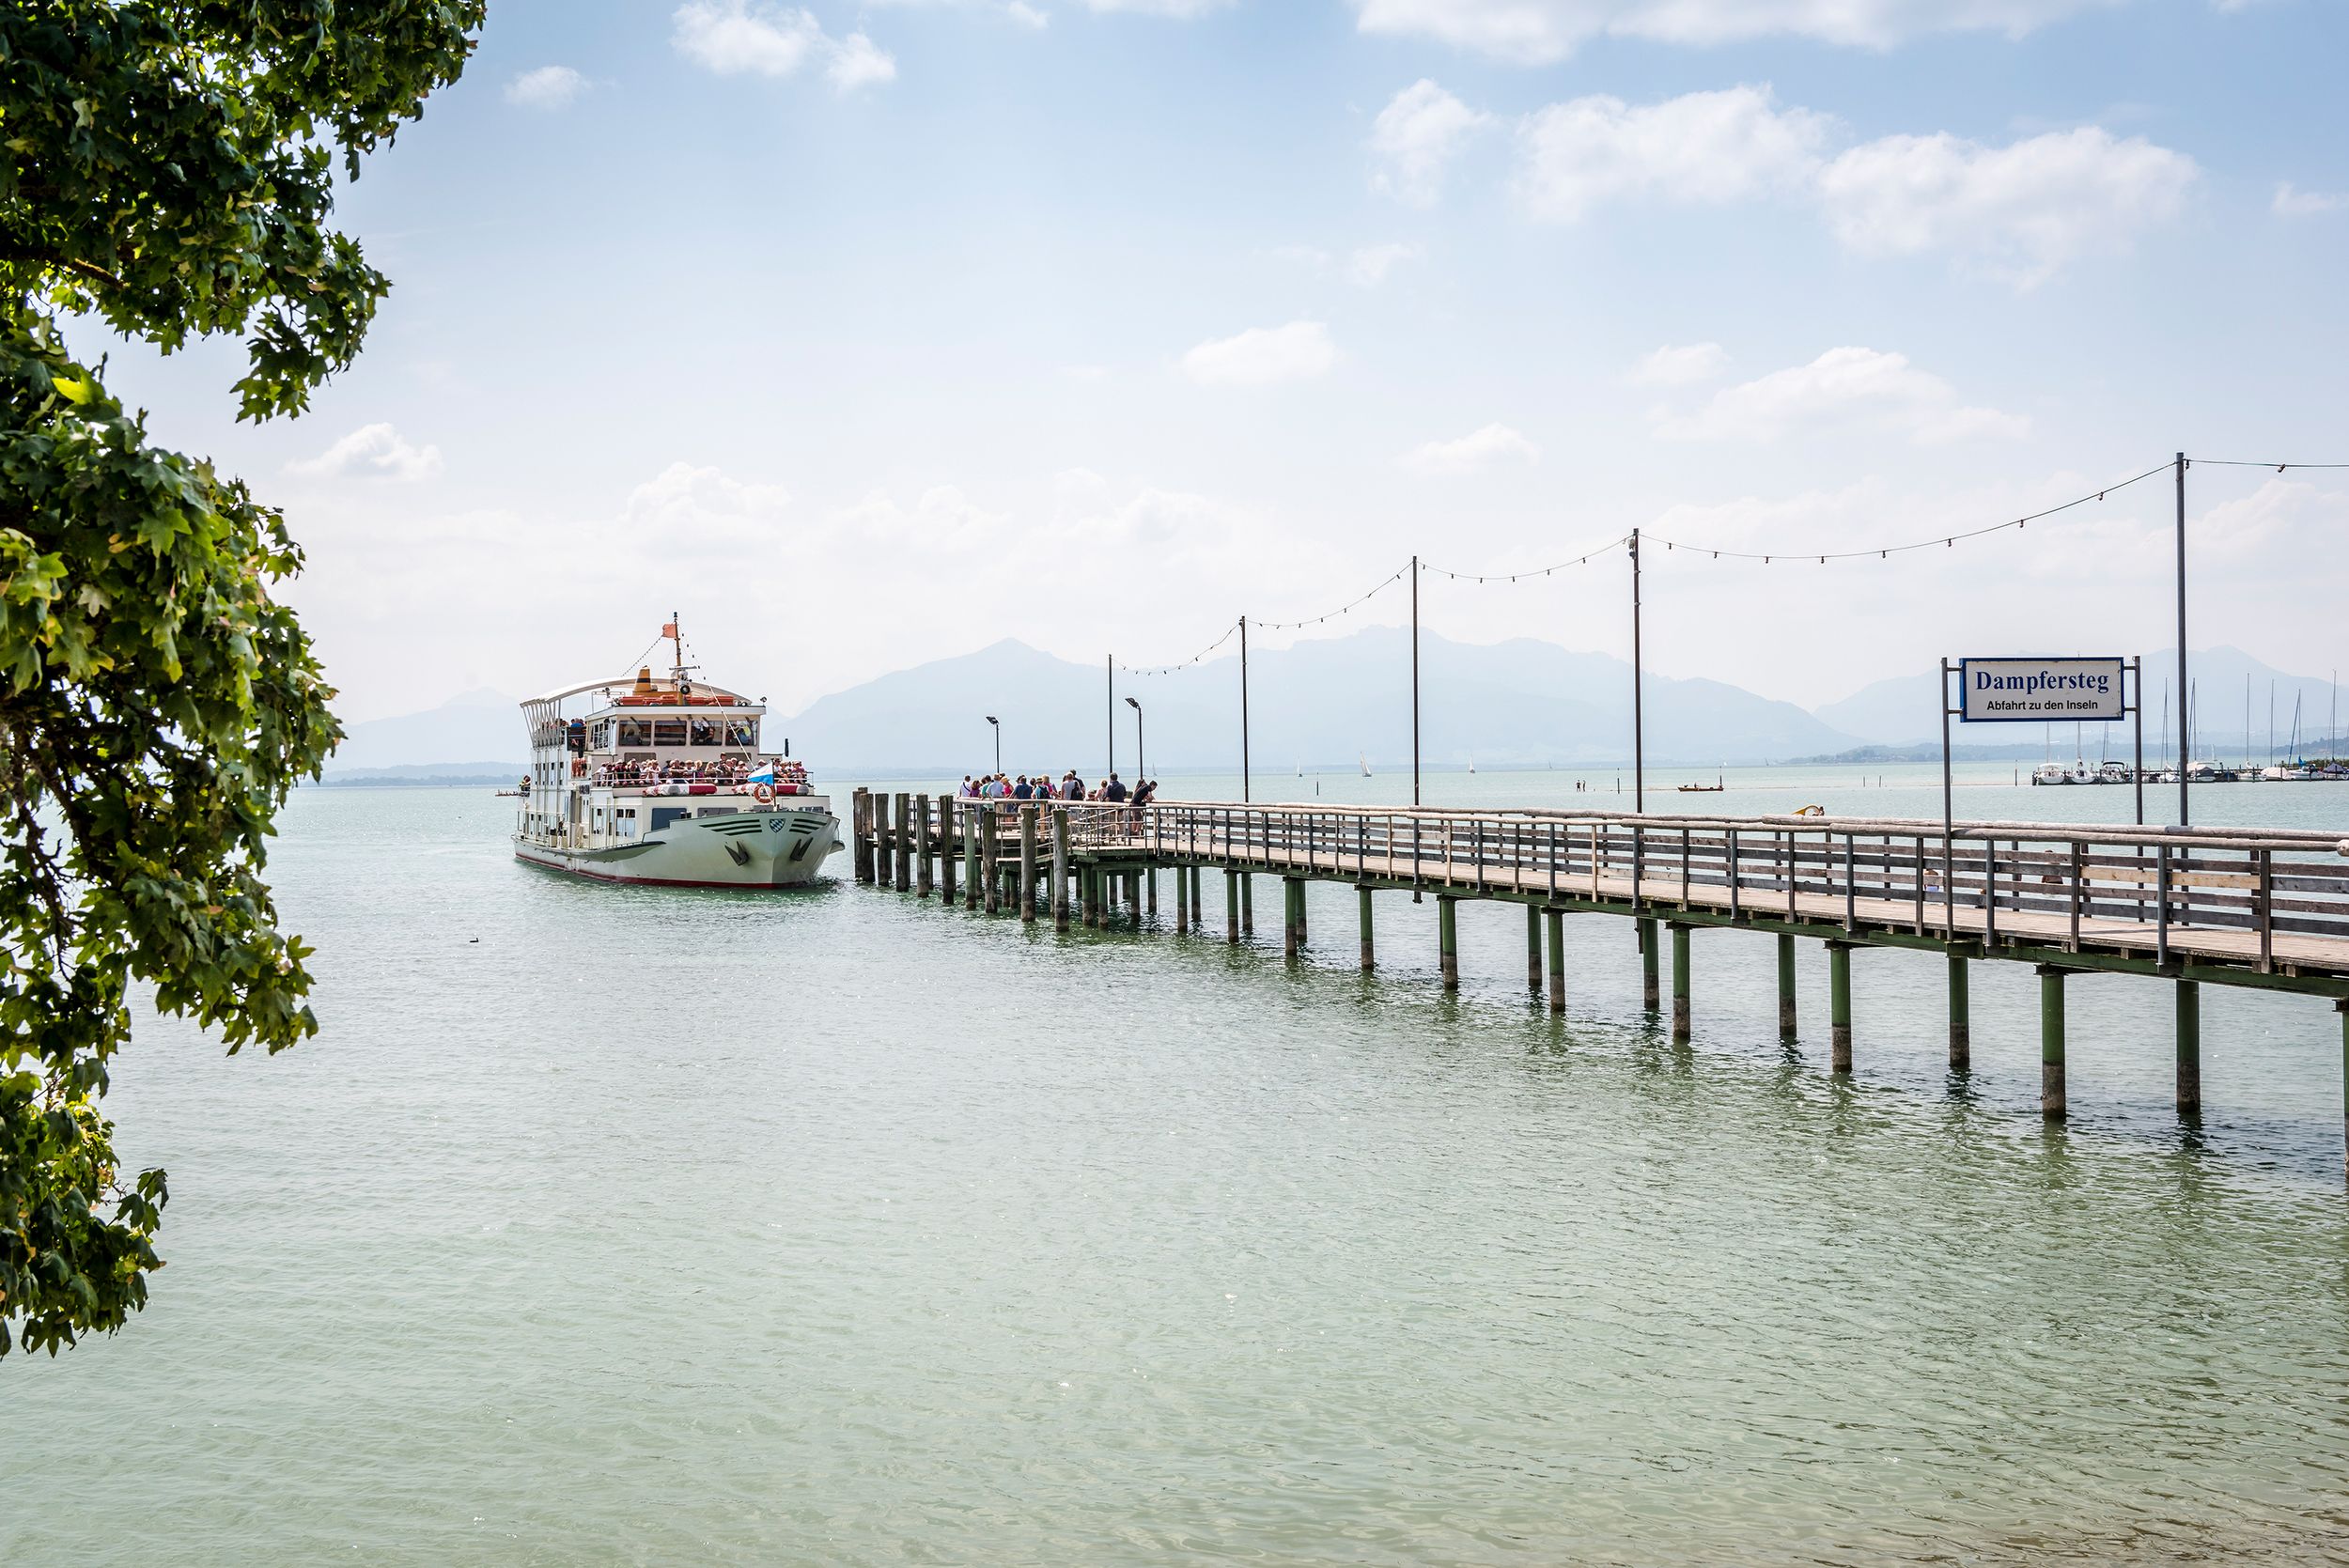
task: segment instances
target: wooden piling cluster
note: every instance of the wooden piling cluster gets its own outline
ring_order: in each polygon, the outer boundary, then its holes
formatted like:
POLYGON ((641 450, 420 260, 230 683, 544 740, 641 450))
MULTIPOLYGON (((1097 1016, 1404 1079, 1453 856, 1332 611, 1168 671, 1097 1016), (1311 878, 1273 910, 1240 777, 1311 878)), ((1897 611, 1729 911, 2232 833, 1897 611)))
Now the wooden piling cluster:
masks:
POLYGON ((1221 870, 1226 942, 1252 936, 1252 877, 1261 871, 1281 880, 1283 955, 1300 959, 1309 945, 1307 887, 1315 880, 1347 884, 1357 892, 1360 970, 1377 969, 1374 893, 1393 890, 1436 899, 1440 985, 1459 988, 1459 903, 1510 901, 1525 906, 1528 992, 1564 1013, 1563 917, 1595 913, 1629 917, 1647 1012, 1662 1014, 1662 937, 1671 940, 1671 1040, 1694 1037, 1693 947, 1701 930, 1735 927, 1775 934, 1780 1033, 1797 1037, 1797 942, 1817 939, 1829 958, 1828 1046, 1835 1074, 1854 1071, 1853 953, 1868 947, 1937 951, 1947 957, 1948 1066, 1957 1075, 1971 1069, 1970 968, 1978 960, 2030 962, 2040 979, 2043 1114, 2067 1116, 2065 984, 2074 975, 2114 973, 2162 979, 2175 987, 2175 1105, 2187 1116, 2201 1110, 2201 990, 2206 983, 2332 999, 2342 1038, 2345 1167, 2349 1167, 2349 841, 2320 832, 2169 829, 1782 817, 1738 819, 1579 812, 1479 812, 1247 804, 1081 805, 957 800, 857 790, 851 815, 856 879, 953 899, 958 861, 966 908, 1017 908, 1028 924, 1049 908, 1056 931, 1156 919, 1159 874, 1172 873, 1175 931, 1203 929, 1203 873, 1221 870))

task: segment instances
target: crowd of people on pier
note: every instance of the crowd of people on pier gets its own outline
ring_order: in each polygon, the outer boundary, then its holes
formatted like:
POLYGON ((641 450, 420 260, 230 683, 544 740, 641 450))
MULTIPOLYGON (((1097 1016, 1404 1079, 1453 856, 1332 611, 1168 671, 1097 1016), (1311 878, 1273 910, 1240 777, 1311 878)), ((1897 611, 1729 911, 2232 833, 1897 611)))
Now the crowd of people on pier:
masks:
POLYGON ((1014 776, 1000 772, 964 778, 959 793, 963 799, 1019 802, 1046 800, 1122 804, 1138 807, 1154 803, 1159 785, 1156 780, 1140 779, 1129 788, 1113 769, 1098 785, 1090 786, 1072 769, 1066 769, 1057 782, 1048 774, 1014 776))

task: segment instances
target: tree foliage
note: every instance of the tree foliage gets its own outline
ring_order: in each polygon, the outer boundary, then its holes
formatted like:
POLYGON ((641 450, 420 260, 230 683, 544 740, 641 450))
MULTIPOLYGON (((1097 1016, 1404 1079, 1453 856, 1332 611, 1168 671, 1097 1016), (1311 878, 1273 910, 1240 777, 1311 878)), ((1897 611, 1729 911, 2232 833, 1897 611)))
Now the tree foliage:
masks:
POLYGON ((350 362, 388 286, 351 239, 328 227, 335 185, 464 67, 484 0, 6 0, 0 7, 0 1346, 56 1349, 90 1330, 115 1330, 144 1303, 166 1184, 161 1170, 124 1176, 101 1107, 111 1056, 129 1039, 131 986, 150 983, 158 1006, 273 1053, 315 1032, 302 941, 281 931, 263 872, 274 815, 339 738, 321 669, 298 621, 270 592, 302 562, 279 515, 206 462, 152 446, 145 428, 64 346, 63 326, 89 321, 171 351, 197 335, 241 334, 248 366, 234 387, 242 419, 301 412, 313 388, 350 362))

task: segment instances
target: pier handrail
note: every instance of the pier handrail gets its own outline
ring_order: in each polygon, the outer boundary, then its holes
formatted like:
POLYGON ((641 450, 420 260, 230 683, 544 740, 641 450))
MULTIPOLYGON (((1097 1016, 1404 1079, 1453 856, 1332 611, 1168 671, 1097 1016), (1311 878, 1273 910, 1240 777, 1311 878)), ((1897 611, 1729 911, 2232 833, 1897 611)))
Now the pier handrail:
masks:
POLYGON ((2300 830, 2167 828, 1985 821, 1943 826, 1938 820, 1812 815, 1729 816, 1601 811, 1162 800, 1152 804, 1045 803, 1067 812, 1072 846, 1084 851, 1431 889, 1444 894, 1628 904, 1635 912, 1680 910, 1983 940, 2021 939, 2066 948, 2143 949, 2167 965, 2176 945, 2261 971, 2349 973, 2349 844, 2339 834, 2300 830))

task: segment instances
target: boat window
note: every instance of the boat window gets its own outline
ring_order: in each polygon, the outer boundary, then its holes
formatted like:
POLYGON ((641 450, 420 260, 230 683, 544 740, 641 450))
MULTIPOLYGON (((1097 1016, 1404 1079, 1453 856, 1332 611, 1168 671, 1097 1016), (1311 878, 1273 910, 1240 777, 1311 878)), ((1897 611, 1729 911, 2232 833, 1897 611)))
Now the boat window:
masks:
POLYGON ((713 746, 719 744, 719 726, 714 720, 697 717, 691 721, 691 744, 694 746, 713 746))
POLYGON ((617 722, 617 744, 623 747, 648 745, 652 743, 650 737, 650 724, 643 719, 622 719, 617 722))
POLYGON ((594 726, 593 737, 593 748, 598 751, 607 751, 612 749, 614 741, 614 722, 609 720, 600 721, 594 726))
POLYGON ((755 723, 750 721, 737 720, 726 722, 724 745, 736 747, 749 747, 755 744, 755 723))
POLYGON ((681 746, 687 743, 687 725, 683 719, 672 720, 657 720, 653 722, 652 743, 657 746, 681 746))

